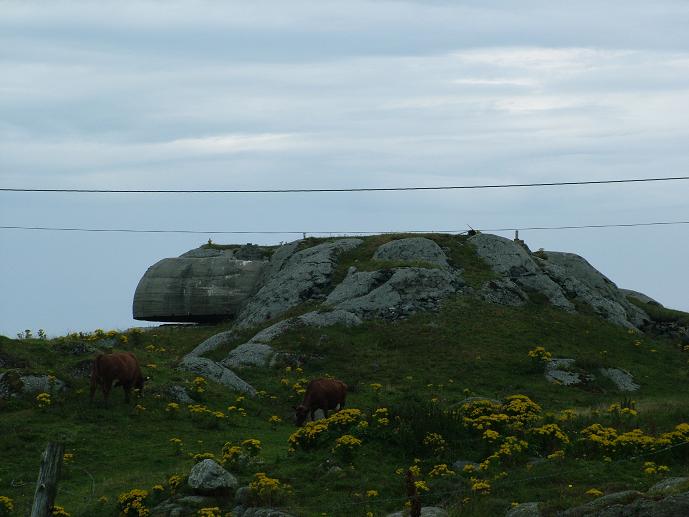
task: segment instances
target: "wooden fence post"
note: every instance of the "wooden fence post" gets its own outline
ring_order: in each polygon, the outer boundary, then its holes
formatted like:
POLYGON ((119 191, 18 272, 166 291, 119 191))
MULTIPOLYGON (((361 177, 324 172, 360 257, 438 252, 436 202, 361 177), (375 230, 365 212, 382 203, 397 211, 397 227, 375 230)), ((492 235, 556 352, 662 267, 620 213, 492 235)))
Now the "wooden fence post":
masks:
POLYGON ((407 470, 406 474, 407 496, 408 500, 411 504, 410 511, 410 517, 420 517, 421 513, 421 504, 416 485, 414 481, 414 477, 411 471, 407 470))
POLYGON ((37 481, 34 499, 30 517, 49 517, 51 512, 57 492, 57 488, 64 452, 64 444, 54 442, 50 442, 42 455, 39 476, 37 481))

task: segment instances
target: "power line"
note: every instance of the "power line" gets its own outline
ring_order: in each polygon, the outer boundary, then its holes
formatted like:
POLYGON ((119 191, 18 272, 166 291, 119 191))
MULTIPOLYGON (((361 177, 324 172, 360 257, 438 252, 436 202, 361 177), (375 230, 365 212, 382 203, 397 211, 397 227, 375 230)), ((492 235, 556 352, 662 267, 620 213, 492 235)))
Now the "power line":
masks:
MULTIPOLYGON (((442 233, 447 234, 464 234, 468 230, 418 230, 376 231, 239 231, 218 231, 162 229, 97 228, 28 226, 0 226, 0 229, 9 230, 69 231, 74 232, 150 233, 168 234, 172 233, 181 234, 202 234, 206 235, 219 234, 258 235, 270 235, 289 234, 300 235, 307 234, 312 236, 321 235, 363 235, 419 233, 424 234, 442 233)), ((516 227, 502 228, 478 228, 482 232, 545 230, 592 229, 601 228, 622 228, 667 225, 687 225, 689 221, 661 221, 655 222, 584 225, 554 226, 516 227)))
POLYGON ((77 189, 23 188, 0 188, 0 192, 65 193, 120 193, 137 194, 142 193, 171 194, 201 194, 224 193, 312 193, 345 192, 372 192, 395 191, 423 191, 446 190, 537 187, 558 186, 594 185, 689 180, 689 176, 682 176, 678 177, 666 177, 608 180, 548 182, 497 184, 463 185, 457 186, 440 186, 384 187, 338 188, 306 188, 284 189, 77 189))

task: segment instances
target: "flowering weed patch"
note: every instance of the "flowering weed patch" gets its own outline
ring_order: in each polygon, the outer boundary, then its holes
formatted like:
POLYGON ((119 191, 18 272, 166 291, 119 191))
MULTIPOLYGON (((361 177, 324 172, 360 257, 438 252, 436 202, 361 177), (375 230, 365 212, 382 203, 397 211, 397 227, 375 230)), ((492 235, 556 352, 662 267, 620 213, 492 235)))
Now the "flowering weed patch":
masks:
POLYGON ((14 510, 14 501, 10 498, 6 496, 2 495, 0 498, 0 517, 7 517, 11 515, 14 510))
POLYGON ((130 515, 138 517, 148 517, 150 514, 150 510, 145 506, 145 501, 149 494, 148 491, 140 489, 133 489, 119 495, 118 500, 119 507, 123 515, 130 515))
POLYGON ((252 497, 256 503, 260 505, 271 506, 276 505, 283 501, 290 491, 290 486, 280 482, 278 478, 270 478, 263 472, 257 472, 249 485, 251 491, 252 497))

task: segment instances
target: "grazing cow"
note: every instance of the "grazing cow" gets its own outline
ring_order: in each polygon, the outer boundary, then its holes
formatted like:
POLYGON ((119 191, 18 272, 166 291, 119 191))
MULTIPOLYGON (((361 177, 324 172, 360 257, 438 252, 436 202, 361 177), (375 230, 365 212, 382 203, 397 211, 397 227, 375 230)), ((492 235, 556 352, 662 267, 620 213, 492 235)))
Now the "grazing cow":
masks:
POLYGON ((342 409, 345 404, 347 389, 347 385, 341 381, 332 379, 322 378, 312 380, 308 385, 303 400, 300 405, 295 407, 295 422, 297 426, 302 426, 308 415, 313 421, 315 410, 322 409, 326 418, 328 415, 328 411, 332 409, 342 409))
POLYGON ((90 399, 92 403, 97 385, 101 386, 105 402, 107 405, 108 396, 114 381, 116 386, 122 386, 125 394, 125 402, 129 403, 132 388, 140 390, 143 388, 144 381, 137 358, 130 352, 116 352, 118 353, 102 354, 98 355, 94 360, 92 369, 90 391, 90 399))

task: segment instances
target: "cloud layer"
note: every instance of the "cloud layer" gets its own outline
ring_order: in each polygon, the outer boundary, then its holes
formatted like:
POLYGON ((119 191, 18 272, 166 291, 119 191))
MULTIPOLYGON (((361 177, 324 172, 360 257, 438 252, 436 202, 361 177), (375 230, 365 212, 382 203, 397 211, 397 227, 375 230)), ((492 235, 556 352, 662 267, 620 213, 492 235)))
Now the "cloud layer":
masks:
MULTIPOLYGON (((684 175, 689 165, 686 143, 689 136, 689 6, 684 2, 581 2, 567 9, 551 2, 462 2, 289 2, 155 2, 4 2, 0 28, 0 180, 3 187, 166 188, 245 188, 376 187, 605 179, 684 175)), ((687 183, 635 186, 501 191, 392 194, 198 197, 0 195, 0 217, 3 224, 246 230, 372 231, 422 229, 616 223, 687 219, 687 183)), ((124 261, 73 255, 60 238, 54 237, 51 269, 99 277, 104 263, 127 272, 128 282, 110 286, 119 301, 105 304, 99 317, 48 316, 53 329, 127 325, 132 290, 146 265, 199 243, 190 240, 160 239, 132 245, 131 237, 111 236, 111 247, 128 250, 124 261)), ((582 253, 615 280, 689 310, 672 276, 678 263, 673 254, 656 273, 645 270, 659 255, 638 245, 633 272, 618 262, 619 249, 648 235, 648 231, 612 230, 602 239, 592 232, 531 234, 533 245, 582 253)), ((3 231, 0 264, 18 273, 2 280, 4 289, 33 292, 51 282, 23 268, 37 235, 3 231)), ((1 333, 31 325, 30 298, 2 310, 1 333)), ((671 233, 656 231, 661 246, 686 255, 687 227, 674 227, 671 233)), ((45 314, 53 313, 62 288, 54 285, 41 303, 45 314)), ((64 238, 70 245, 91 249, 88 236, 64 238)), ((70 294, 74 312, 83 308, 81 287, 70 294)))

